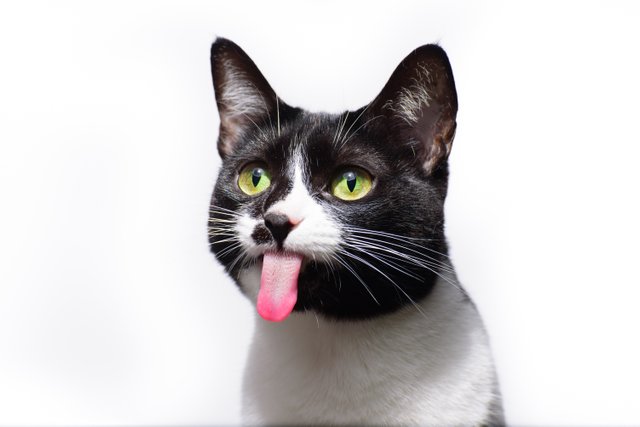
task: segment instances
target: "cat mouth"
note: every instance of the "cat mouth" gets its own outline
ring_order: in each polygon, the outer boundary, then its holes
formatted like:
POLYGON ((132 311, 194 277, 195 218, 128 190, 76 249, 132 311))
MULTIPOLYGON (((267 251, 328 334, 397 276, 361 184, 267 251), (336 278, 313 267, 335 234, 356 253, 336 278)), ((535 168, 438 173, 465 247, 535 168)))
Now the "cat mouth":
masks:
POLYGON ((263 254, 260 287, 257 300, 257 309, 260 316, 266 320, 276 322, 284 321, 291 313, 297 301, 298 295, 298 280, 303 263, 304 256, 298 253, 279 251, 268 251, 263 254))

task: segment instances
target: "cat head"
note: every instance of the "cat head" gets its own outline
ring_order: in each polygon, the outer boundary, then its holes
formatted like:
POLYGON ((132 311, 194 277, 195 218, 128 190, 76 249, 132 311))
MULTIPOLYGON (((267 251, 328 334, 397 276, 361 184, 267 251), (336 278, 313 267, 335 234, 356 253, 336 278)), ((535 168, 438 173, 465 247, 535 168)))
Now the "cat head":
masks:
POLYGON ((290 106, 280 99, 246 53, 230 40, 217 39, 211 50, 212 75, 220 122, 218 150, 223 161, 212 197, 209 222, 209 240, 212 251, 244 293, 255 302, 259 313, 267 320, 283 320, 293 311, 311 311, 338 319, 365 318, 390 312, 424 298, 434 285, 435 279, 447 269, 443 209, 447 188, 447 161, 456 129, 457 97, 451 67, 444 51, 436 45, 425 45, 411 52, 398 66, 380 93, 366 107, 338 114, 314 113, 290 106))

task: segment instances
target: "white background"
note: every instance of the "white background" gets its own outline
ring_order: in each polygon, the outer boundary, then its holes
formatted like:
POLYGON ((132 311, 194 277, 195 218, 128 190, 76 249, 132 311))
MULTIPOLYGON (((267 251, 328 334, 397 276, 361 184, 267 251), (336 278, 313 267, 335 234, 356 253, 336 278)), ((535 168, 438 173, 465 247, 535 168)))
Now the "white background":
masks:
POLYGON ((218 124, 209 72, 209 46, 217 34, 238 42, 254 59, 280 95, 291 104, 326 112, 361 107, 376 95, 400 59, 423 43, 440 42, 451 58, 459 94, 458 132, 452 155, 447 230, 458 274, 480 307, 492 339, 509 423, 521 425, 640 424, 640 282, 638 275, 640 148, 638 125, 640 17, 637 3, 601 2, 393 2, 199 2, 1 3, 0 21, 0 424, 237 424, 241 374, 255 313, 207 251, 206 234, 208 200, 219 164, 215 147, 218 124))

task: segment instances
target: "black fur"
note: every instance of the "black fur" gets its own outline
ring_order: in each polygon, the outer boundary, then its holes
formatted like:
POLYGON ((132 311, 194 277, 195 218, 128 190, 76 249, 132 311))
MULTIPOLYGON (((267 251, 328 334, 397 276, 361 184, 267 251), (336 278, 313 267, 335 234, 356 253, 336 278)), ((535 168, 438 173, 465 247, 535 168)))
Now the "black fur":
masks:
MULTIPOLYGON (((237 212, 241 207, 260 219, 273 203, 284 198, 291 188, 290 159, 295 151, 302 153, 305 160, 303 167, 310 193, 331 215, 342 223, 416 239, 430 250, 426 253, 443 262, 447 249, 444 233, 444 207, 448 177, 447 158, 455 129, 457 101, 451 68, 443 49, 429 44, 416 50, 402 62, 378 97, 368 107, 336 115, 311 113, 287 105, 279 99, 247 55, 236 44, 220 38, 212 46, 212 74, 221 117, 219 148, 223 162, 213 194, 211 205, 237 212), (242 72, 242 76, 264 97, 264 112, 252 112, 251 117, 230 119, 224 113, 231 110, 223 98, 229 65, 242 72), (357 166, 368 171, 375 180, 371 192, 361 199, 347 202, 334 197, 330 190, 330 182, 344 166, 357 166), (272 185, 258 196, 247 196, 237 187, 237 176, 242 167, 254 161, 267 163, 271 174, 272 185), (426 85, 431 99, 428 106, 422 105, 416 122, 410 123, 393 104, 405 89, 415 91, 418 83, 426 85), (339 126, 353 130, 345 143, 335 142, 334 137, 339 126), (281 130, 279 136, 271 134, 277 113, 281 130), (424 75, 416 75, 417 70, 427 70, 424 75)), ((352 273, 337 264, 332 272, 323 263, 307 260, 299 278, 296 311, 311 310, 338 319, 359 319, 387 313, 428 296, 438 276, 429 269, 397 261, 400 267, 413 273, 418 278, 410 277, 371 257, 358 252, 363 262, 346 260, 368 286, 375 299, 352 273), (395 287, 389 279, 395 281, 402 289, 395 287)), ((211 249, 237 283, 240 265, 233 263, 241 249, 230 250, 225 237, 212 234, 210 238, 211 249)), ((266 227, 258 227, 252 236, 258 243, 273 238, 266 227)), ((225 218, 212 209, 211 217, 225 218)), ((389 247, 398 242, 387 237, 389 247)))

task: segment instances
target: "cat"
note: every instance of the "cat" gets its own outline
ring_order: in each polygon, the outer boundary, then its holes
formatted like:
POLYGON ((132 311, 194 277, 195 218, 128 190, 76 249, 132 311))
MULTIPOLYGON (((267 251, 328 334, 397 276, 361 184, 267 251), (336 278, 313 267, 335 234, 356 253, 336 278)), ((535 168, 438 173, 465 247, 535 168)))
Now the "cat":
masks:
POLYGON ((399 64, 378 96, 364 108, 339 114, 312 113, 289 105, 279 98, 249 56, 235 43, 219 37, 211 47, 212 80, 220 119, 218 150, 223 162, 212 195, 209 219, 209 241, 212 252, 241 290, 257 307, 255 333, 245 368, 242 409, 244 424, 331 424, 504 425, 500 394, 487 335, 475 306, 459 283, 448 256, 444 230, 444 205, 448 180, 448 158, 456 130, 457 95, 450 63, 442 47, 427 44, 413 51, 399 64))

